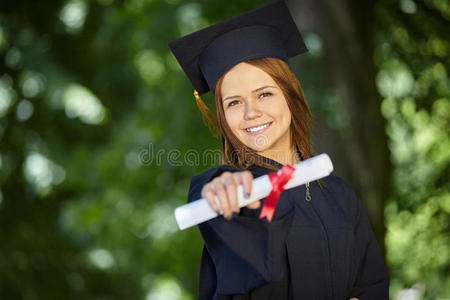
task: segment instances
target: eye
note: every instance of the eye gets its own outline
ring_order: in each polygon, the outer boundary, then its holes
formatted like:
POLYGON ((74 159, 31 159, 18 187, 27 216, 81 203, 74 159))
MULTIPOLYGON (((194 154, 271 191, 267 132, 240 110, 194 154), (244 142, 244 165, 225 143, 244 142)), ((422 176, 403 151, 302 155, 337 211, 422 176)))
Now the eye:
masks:
POLYGON ((234 106, 238 104, 240 102, 237 100, 232 100, 234 101, 230 101, 227 106, 228 107, 234 106))
POLYGON ((274 95, 270 92, 264 92, 260 94, 259 94, 258 98, 264 98, 274 95))

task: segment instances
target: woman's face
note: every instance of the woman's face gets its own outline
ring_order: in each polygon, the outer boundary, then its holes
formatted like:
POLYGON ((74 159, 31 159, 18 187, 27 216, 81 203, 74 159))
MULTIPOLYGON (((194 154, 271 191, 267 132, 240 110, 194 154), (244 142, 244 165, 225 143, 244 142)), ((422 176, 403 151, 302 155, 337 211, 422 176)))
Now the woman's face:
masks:
POLYGON ((279 151, 290 151, 291 147, 290 134, 291 113, 288 107, 287 102, 280 88, 268 74, 258 68, 246 63, 240 63, 226 73, 222 82, 221 89, 222 102, 226 120, 232 131, 239 140, 248 147, 263 155, 270 152, 271 156, 279 151))

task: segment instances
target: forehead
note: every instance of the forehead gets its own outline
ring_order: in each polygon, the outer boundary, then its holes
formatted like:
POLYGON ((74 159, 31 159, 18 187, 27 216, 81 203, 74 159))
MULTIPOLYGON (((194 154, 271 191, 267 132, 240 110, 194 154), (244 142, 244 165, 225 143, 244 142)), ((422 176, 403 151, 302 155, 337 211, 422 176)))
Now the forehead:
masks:
POLYGON ((221 93, 222 97, 232 96, 231 94, 235 95, 239 95, 244 93, 248 93, 252 91, 265 85, 272 85, 277 86, 275 82, 270 75, 265 72, 259 68, 251 65, 247 63, 243 62, 235 66, 227 72, 224 76, 221 87, 221 93))

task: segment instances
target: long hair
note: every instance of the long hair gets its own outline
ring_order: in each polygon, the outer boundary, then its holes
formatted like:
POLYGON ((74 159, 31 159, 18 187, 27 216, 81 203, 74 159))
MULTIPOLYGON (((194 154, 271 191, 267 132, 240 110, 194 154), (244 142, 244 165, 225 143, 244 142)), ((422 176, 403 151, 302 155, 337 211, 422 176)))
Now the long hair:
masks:
MULTIPOLYGON (((303 160, 311 157, 310 129, 312 120, 312 116, 306 101, 303 91, 299 82, 287 64, 280 59, 264 57, 265 58, 254 58, 245 62, 260 69, 268 74, 277 84, 280 88, 286 100, 292 116, 290 128, 291 138, 294 147, 296 147, 300 150, 303 160)), ((215 99, 217 119, 222 140, 224 159, 223 163, 232 166, 243 169, 247 169, 253 164, 257 164, 272 169, 276 169, 275 167, 260 159, 255 151, 242 143, 233 133, 226 121, 222 102, 221 87, 225 73, 218 81, 215 87, 215 99)))

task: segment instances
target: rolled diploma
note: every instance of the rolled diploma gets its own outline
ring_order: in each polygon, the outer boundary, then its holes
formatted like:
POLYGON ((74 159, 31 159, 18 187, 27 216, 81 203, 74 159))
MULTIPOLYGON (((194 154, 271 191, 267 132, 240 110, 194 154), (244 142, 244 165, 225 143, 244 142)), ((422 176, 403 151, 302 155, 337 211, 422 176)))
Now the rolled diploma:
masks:
MULTIPOLYGON (((332 162, 327 154, 321 154, 293 165, 295 169, 292 177, 283 189, 289 189, 328 176, 333 170, 332 162)), ((211 208, 206 199, 202 198, 176 208, 174 213, 178 226, 182 230, 209 220, 220 215, 211 208)), ((239 207, 243 207, 255 201, 259 200, 268 196, 272 189, 272 185, 267 174, 253 180, 251 194, 249 198, 244 198, 243 185, 238 185, 237 192, 239 207)), ((280 174, 281 170, 277 172, 280 174)), ((215 200, 218 201, 217 196, 215 200)))

